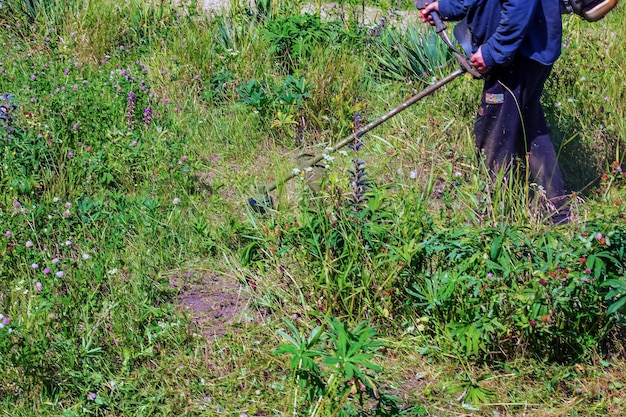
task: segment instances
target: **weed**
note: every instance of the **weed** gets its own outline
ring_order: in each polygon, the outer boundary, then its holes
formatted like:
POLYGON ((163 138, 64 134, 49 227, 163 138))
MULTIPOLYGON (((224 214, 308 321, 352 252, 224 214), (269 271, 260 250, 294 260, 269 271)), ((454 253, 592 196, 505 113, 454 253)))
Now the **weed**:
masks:
POLYGON ((449 68, 451 53, 435 33, 431 31, 427 32, 421 27, 411 25, 405 31, 392 27, 384 29, 375 40, 374 44, 377 48, 374 54, 379 66, 379 74, 384 77, 396 80, 412 79, 429 81, 433 76, 439 76, 449 68))
POLYGON ((328 319, 329 328, 315 327, 307 337, 302 335, 292 322, 285 322, 289 332, 280 329, 278 333, 289 342, 280 344, 275 354, 290 354, 290 368, 295 386, 293 395, 286 405, 292 410, 291 415, 299 415, 303 412, 309 416, 326 415, 351 415, 359 410, 377 415, 402 415, 395 397, 380 391, 371 372, 380 372, 382 368, 372 362, 382 344, 376 340, 376 330, 362 323, 351 329, 337 319, 328 319), (373 405, 365 405, 364 397, 371 397, 374 401, 373 405))

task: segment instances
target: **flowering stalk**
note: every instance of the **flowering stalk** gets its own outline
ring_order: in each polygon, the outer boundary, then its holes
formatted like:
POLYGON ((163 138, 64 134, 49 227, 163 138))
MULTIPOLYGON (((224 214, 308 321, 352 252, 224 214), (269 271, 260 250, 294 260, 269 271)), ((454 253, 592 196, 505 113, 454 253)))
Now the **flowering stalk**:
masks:
POLYGON ((368 181, 365 168, 365 162, 357 158, 358 151, 362 145, 362 143, 358 134, 358 128, 360 121, 360 112, 357 112, 354 117, 354 143, 348 146, 353 150, 356 158, 352 159, 353 165, 352 169, 348 170, 351 175, 351 180, 350 185, 352 189, 352 195, 349 201, 355 211, 360 211, 367 200, 365 193, 368 187, 368 181))
POLYGON ((148 126, 152 120, 153 116, 153 111, 151 107, 146 107, 144 110, 144 115, 143 120, 146 127, 148 127, 148 126))
POLYGON ((127 107, 126 116, 129 127, 132 127, 134 120, 134 115, 136 103, 136 99, 135 95, 133 91, 130 91, 127 96, 127 107))
POLYGON ((17 105, 11 103, 14 94, 2 93, 0 96, 0 119, 4 125, 7 136, 5 140, 9 141, 11 137, 11 133, 14 129, 12 126, 12 122, 15 117, 12 112, 17 109, 17 105))

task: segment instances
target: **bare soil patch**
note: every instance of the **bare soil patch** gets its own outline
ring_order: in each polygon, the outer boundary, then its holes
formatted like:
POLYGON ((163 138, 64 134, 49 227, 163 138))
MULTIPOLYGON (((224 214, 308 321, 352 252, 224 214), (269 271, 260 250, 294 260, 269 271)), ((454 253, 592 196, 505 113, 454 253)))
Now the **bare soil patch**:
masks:
POLYGON ((241 284, 231 277, 212 272, 202 272, 190 270, 180 273, 170 278, 170 287, 178 289, 177 302, 179 310, 187 314, 200 333, 204 335, 209 339, 220 336, 229 331, 235 329, 234 325, 241 323, 243 314, 242 313, 248 310, 249 299, 241 284))

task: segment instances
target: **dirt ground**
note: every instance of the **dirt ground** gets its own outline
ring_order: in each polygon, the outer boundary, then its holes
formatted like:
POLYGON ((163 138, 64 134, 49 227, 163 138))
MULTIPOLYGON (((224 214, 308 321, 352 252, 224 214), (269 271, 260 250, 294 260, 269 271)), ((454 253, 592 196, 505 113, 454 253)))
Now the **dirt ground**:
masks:
POLYGON ((209 339, 222 335, 231 329, 233 324, 237 323, 241 316, 242 311, 247 308, 249 300, 240 283, 236 282, 232 277, 226 277, 216 273, 188 270, 170 278, 170 287, 178 290, 177 301, 179 310, 187 314, 200 333, 204 335, 209 339))

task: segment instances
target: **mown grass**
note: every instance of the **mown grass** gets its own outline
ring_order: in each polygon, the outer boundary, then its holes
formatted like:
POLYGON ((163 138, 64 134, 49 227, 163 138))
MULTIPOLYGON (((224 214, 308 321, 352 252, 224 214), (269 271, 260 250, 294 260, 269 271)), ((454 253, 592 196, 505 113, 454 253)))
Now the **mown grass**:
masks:
MULTIPOLYGON (((539 192, 520 168, 507 180, 492 181, 475 157, 471 131, 481 83, 463 76, 336 153, 328 149, 456 67, 432 33, 415 22, 406 37, 404 25, 386 39, 377 28, 363 25, 363 3, 342 2, 328 14, 344 20, 326 20, 298 14, 301 4, 283 2, 253 9, 240 1, 224 12, 204 14, 199 5, 109 1, 54 3, 0 1, 2 119, 0 126, 0 315, 0 408, 3 415, 106 415, 521 415, 525 416, 624 415, 623 335, 624 262, 623 93, 622 8, 595 25, 565 17, 565 47, 548 86, 544 102, 570 190, 577 193, 572 224, 555 229, 539 192), (210 274, 236 285, 239 311, 215 336, 215 316, 222 306, 195 312, 198 326, 184 312, 180 295, 219 291, 210 274), (302 174, 272 192, 274 207, 262 215, 253 211, 247 198, 259 198, 256 186, 291 174, 301 153, 328 153, 321 181, 313 191, 302 174), (410 51, 427 51, 428 63, 410 51)), ((392 27, 395 11, 375 3, 392 27)))

